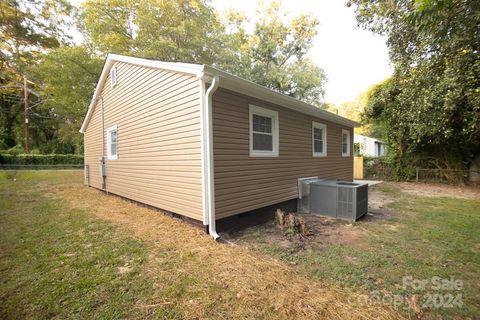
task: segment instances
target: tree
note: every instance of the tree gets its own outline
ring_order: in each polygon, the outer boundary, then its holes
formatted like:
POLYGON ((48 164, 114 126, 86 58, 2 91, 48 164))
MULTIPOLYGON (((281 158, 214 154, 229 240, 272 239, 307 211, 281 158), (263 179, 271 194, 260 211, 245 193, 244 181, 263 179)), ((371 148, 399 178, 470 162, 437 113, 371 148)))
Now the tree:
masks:
POLYGON ((376 88, 369 99, 366 116, 371 121, 382 124, 396 153, 394 159, 399 169, 410 166, 416 162, 439 166, 458 167, 472 159, 480 150, 480 62, 478 53, 480 49, 480 5, 478 1, 462 0, 373 1, 361 0, 351 0, 350 4, 355 4, 357 19, 361 25, 376 32, 387 36, 390 56, 395 68, 394 77, 376 88))
POLYGON ((212 6, 204 0, 169 0, 165 1, 155 0, 128 1, 112 0, 102 1, 90 0, 84 4, 82 15, 86 31, 95 48, 104 53, 113 52, 163 60, 211 64, 227 71, 283 93, 320 106, 324 92, 323 87, 326 80, 325 72, 305 57, 317 32, 318 20, 308 15, 301 15, 292 19, 288 23, 283 21, 279 3, 275 2, 268 6, 260 6, 258 14, 262 18, 255 23, 255 29, 250 33, 246 31, 246 16, 240 12, 230 11, 220 20, 212 6))
MULTIPOLYGON (((31 67, 30 72, 37 79, 43 83, 41 93, 45 100, 43 104, 36 110, 34 114, 41 119, 50 118, 51 122, 58 131, 51 137, 58 139, 58 145, 72 144, 76 152, 80 151, 83 145, 82 138, 78 131, 85 115, 85 108, 89 105, 102 64, 102 59, 92 55, 85 46, 76 46, 74 47, 61 47, 50 51, 49 53, 42 55, 38 64, 31 67)), ((50 149, 55 148, 55 146, 50 146, 50 149)))
POLYGON ((311 47, 317 33, 316 29, 319 23, 318 19, 308 15, 300 15, 286 22, 286 14, 282 12, 278 2, 272 2, 269 6, 261 5, 257 10, 257 16, 261 17, 255 24, 255 28, 251 34, 247 32, 244 25, 247 20, 243 14, 229 12, 226 20, 227 30, 233 30, 225 36, 225 42, 231 46, 226 52, 227 56, 224 60, 223 69, 246 78, 256 83, 318 106, 323 106, 322 100, 324 93, 323 87, 326 80, 326 73, 305 56, 311 47))
POLYGON ((4 60, 0 74, 0 149, 9 149, 17 145, 17 140, 16 127, 22 122, 20 118, 23 110, 22 105, 23 103, 21 99, 21 88, 17 85, 21 80, 15 70, 9 67, 4 60))
POLYGON ((26 65, 30 63, 35 54, 44 49, 56 47, 61 43, 65 42, 69 39, 64 30, 67 26, 67 20, 73 8, 67 1, 61 0, 52 1, 46 0, 32 1, 10 0, 0 2, 0 56, 3 61, 7 61, 10 67, 20 71, 26 65))
POLYGON ((221 47, 218 39, 223 31, 223 27, 218 20, 214 9, 206 2, 202 0, 179 0, 171 1, 155 0, 142 0, 139 4, 135 23, 138 29, 136 40, 137 50, 143 57, 155 58, 168 61, 179 61, 210 64, 214 63, 221 47))
POLYGON ((345 102, 338 106, 332 104, 328 104, 326 108, 329 111, 358 122, 362 122, 364 124, 360 127, 355 129, 355 133, 356 133, 376 138, 381 140, 385 140, 386 136, 383 128, 376 123, 368 119, 364 119, 364 114, 368 104, 369 98, 378 85, 372 85, 366 90, 357 96, 354 100, 345 102))
POLYGON ((166 1, 154 0, 128 1, 120 0, 88 0, 83 6, 83 11, 82 15, 86 31, 95 48, 104 53, 134 54, 138 56, 168 61, 180 61, 212 64, 215 60, 215 56, 219 47, 217 39, 222 31, 222 27, 216 17, 213 7, 201 0, 170 0, 166 1))
POLYGON ((259 7, 260 20, 256 22, 253 32, 246 28, 246 16, 238 12, 232 12, 222 20, 208 0, 86 0, 78 14, 67 0, 8 0, 0 3, 0 34, 2 41, 0 48, 2 68, 0 75, 1 118, 0 143, 1 147, 12 147, 22 140, 23 114, 21 84, 24 75, 28 75, 30 88, 38 94, 30 96, 32 107, 29 111, 32 144, 43 152, 79 152, 82 147, 82 138, 78 131, 98 78, 102 60, 98 57, 110 52, 169 61, 179 61, 210 64, 283 93, 320 106, 326 77, 323 71, 306 57, 316 33, 318 20, 308 15, 303 15, 287 20, 278 3, 259 7), (85 41, 80 45, 73 45, 71 38, 72 24, 77 17, 77 26, 85 41))
MULTIPOLYGON (((18 144, 24 138, 18 135, 18 125, 23 126, 23 118, 21 122, 19 117, 23 115, 23 77, 29 76, 27 69, 29 65, 34 65, 39 55, 46 50, 56 47, 69 41, 69 37, 66 32, 72 22, 70 18, 73 8, 69 3, 63 0, 50 0, 24 1, 8 0, 0 2, 0 102, 1 106, 0 121, 2 125, 0 143, 1 147, 10 148, 18 144)), ((36 103, 40 97, 30 94, 31 102, 36 103)), ((35 118, 30 126, 35 127, 35 118)), ((37 87, 42 84, 32 83, 37 87)))
POLYGON ((134 37, 136 28, 134 24, 134 20, 138 6, 136 1, 132 0, 89 0, 82 4, 80 18, 81 16, 80 24, 85 36, 87 36, 87 41, 91 42, 94 48, 103 53, 109 53, 126 54, 136 50, 134 37))

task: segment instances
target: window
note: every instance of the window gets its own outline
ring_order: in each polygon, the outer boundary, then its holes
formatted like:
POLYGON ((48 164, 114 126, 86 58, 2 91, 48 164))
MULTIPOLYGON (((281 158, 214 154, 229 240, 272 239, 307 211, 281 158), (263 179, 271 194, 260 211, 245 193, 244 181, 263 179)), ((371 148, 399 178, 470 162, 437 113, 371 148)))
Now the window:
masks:
POLYGON ((278 112, 256 106, 250 105, 249 111, 250 133, 250 156, 276 157, 279 153, 279 135, 278 131, 279 127, 278 122, 278 112))
POLYGON ((342 129, 342 156, 350 156, 350 131, 342 129))
POLYGON ((313 156, 326 156, 327 152, 327 128, 325 124, 318 123, 314 122, 312 122, 312 132, 313 156))
POLYGON ((385 155, 385 145, 383 143, 375 141, 375 156, 376 156, 380 157, 385 155))
POLYGON ((118 133, 117 126, 114 126, 107 129, 107 159, 112 160, 117 160, 118 158, 118 133))
POLYGON ((110 71, 110 75, 111 85, 113 88, 117 83, 117 77, 116 68, 114 67, 112 67, 110 71))

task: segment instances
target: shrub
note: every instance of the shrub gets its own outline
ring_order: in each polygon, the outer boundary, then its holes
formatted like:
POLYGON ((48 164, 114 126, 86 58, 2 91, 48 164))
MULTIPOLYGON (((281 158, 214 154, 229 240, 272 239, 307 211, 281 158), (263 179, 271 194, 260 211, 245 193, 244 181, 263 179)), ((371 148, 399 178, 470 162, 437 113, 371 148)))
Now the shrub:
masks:
POLYGON ((394 180, 398 178, 396 174, 394 169, 390 165, 385 157, 374 157, 364 156, 364 175, 365 179, 371 179, 394 180))
POLYGON ((5 154, 0 154, 0 164, 7 165, 82 165, 84 161, 83 155, 63 154, 50 154, 46 155, 34 154, 7 154, 3 153, 5 154))

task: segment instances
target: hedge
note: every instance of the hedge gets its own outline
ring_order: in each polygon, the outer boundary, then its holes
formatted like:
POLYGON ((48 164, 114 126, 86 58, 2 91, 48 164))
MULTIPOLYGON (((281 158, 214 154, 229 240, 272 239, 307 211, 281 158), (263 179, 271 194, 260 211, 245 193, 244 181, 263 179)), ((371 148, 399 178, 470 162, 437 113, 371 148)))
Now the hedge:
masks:
POLYGON ((5 165, 83 165, 84 161, 83 155, 63 154, 50 154, 46 155, 30 154, 20 154, 16 155, 8 154, 0 154, 0 164, 5 165))

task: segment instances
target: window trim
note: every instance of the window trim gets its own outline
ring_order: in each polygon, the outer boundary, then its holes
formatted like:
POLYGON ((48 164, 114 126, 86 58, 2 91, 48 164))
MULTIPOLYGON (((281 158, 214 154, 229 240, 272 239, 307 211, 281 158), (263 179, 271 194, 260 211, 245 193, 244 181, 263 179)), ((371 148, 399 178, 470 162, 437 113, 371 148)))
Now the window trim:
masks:
POLYGON ((112 67, 110 71, 110 76, 111 84, 112 88, 116 86, 117 84, 117 72, 116 67, 112 67))
POLYGON ((278 112, 276 111, 264 108, 254 105, 249 105, 249 153, 250 157, 279 157, 279 119, 278 112), (253 116, 254 114, 265 117, 268 117, 272 119, 272 151, 253 150, 253 116))
POLYGON ((323 123, 319 123, 314 121, 312 121, 312 156, 315 157, 326 157, 327 155, 327 125, 323 123), (315 152, 315 129, 322 129, 322 130, 323 152, 315 152))
POLYGON ((342 129, 341 142, 341 148, 342 156, 345 157, 349 157, 351 152, 351 146, 350 148, 351 142, 350 131, 348 130, 342 129), (343 135, 346 134, 347 136, 347 151, 345 154, 343 151, 343 135))
POLYGON ((110 160, 117 160, 118 158, 118 129, 117 125, 115 125, 108 128, 107 129, 107 159, 110 160), (114 131, 116 132, 116 154, 114 155, 111 154, 111 132, 114 131))

